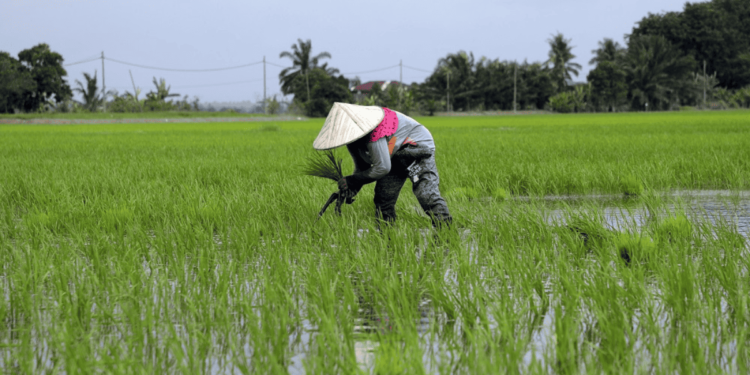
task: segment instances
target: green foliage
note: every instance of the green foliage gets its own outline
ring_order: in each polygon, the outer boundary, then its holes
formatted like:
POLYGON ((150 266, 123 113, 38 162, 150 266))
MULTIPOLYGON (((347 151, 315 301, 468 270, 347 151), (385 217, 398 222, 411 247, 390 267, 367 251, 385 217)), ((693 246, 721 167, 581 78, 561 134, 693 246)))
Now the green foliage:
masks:
POLYGON ((577 85, 572 91, 565 91, 551 97, 550 98, 549 105, 552 110, 559 113, 584 112, 587 107, 588 91, 588 86, 577 85))
POLYGON ((562 33, 558 33, 548 40, 550 50, 548 54, 549 58, 545 64, 552 65, 552 69, 550 73, 558 93, 564 90, 568 86, 568 82, 572 81, 572 75, 578 76, 581 65, 571 61, 577 56, 572 54, 572 46, 570 46, 571 39, 565 39, 562 33))
POLYGON ((750 30, 747 26, 750 15, 750 5, 745 0, 713 0, 706 2, 685 3, 683 12, 668 12, 660 14, 650 14, 637 23, 631 35, 632 38, 648 35, 664 37, 686 55, 701 64, 706 61, 708 74, 716 72, 720 86, 730 89, 738 89, 750 84, 750 30))
POLYGON ((594 70, 589 71, 587 78, 591 85, 592 96, 596 102, 596 107, 604 107, 608 111, 614 111, 625 102, 627 98, 628 88, 626 81, 626 75, 623 69, 616 62, 610 61, 600 61, 594 70))
POLYGON ((562 92, 551 97, 549 101, 550 108, 554 111, 560 113, 569 113, 573 112, 575 108, 573 102, 573 94, 570 92, 562 92))
POLYGON ((347 86, 348 80, 342 76, 331 76, 322 69, 314 69, 309 73, 309 78, 312 88, 311 94, 313 99, 300 104, 306 109, 306 114, 311 117, 326 117, 335 102, 341 102, 348 103, 352 101, 352 96, 347 86))
POLYGON ((46 104, 53 100, 60 101, 72 97, 72 91, 67 83, 63 78, 68 74, 63 67, 63 59, 61 55, 51 50, 49 46, 43 42, 31 48, 18 52, 19 60, 28 70, 36 83, 36 86, 31 97, 26 97, 23 103, 25 112, 35 110, 41 105, 46 104))
POLYGON ((539 62, 535 63, 492 60, 483 57, 477 62, 472 55, 461 51, 455 54, 451 54, 440 60, 438 66, 423 84, 414 87, 415 99, 419 103, 423 111, 432 115, 435 111, 449 107, 456 111, 468 111, 478 109, 495 109, 508 110, 513 109, 514 76, 517 75, 516 82, 517 100, 518 108, 522 109, 531 108, 536 109, 544 107, 554 92, 554 86, 549 69, 539 62), (446 102, 450 93, 450 103, 446 102), (450 82, 450 92, 447 87, 450 82))
POLYGON ((338 69, 328 67, 326 63, 319 66, 320 59, 331 58, 330 53, 324 52, 312 57, 312 48, 310 40, 304 41, 298 38, 298 43, 293 45, 291 52, 285 51, 280 54, 280 58, 289 58, 292 62, 292 66, 281 71, 279 75, 283 95, 294 94, 294 101, 305 110, 305 114, 312 117, 325 117, 335 101, 351 102, 351 94, 349 90, 349 80, 342 76, 335 77, 335 74, 339 73, 338 69))
POLYGON ((47 44, 42 43, 20 52, 17 60, 5 52, 0 51, 0 113, 11 113, 15 111, 33 112, 57 102, 62 102, 72 97, 72 92, 66 81, 62 78, 68 75, 62 65, 63 59, 61 55, 50 50, 47 44))
POLYGON ((686 56, 663 37, 659 36, 634 36, 629 39, 628 50, 623 61, 623 65, 629 86, 629 97, 633 109, 643 109, 645 104, 649 104, 651 110, 669 109, 672 104, 680 104, 679 98, 697 94, 694 86, 688 86, 693 82, 690 78, 690 73, 695 67, 695 62, 692 57, 686 56))
POLYGON ((97 81, 96 72, 92 78, 88 73, 83 73, 86 83, 85 85, 78 80, 76 82, 77 87, 72 90, 81 94, 83 98, 83 102, 81 103, 84 109, 91 112, 97 112, 104 103, 104 99, 103 95, 100 95, 97 85, 97 81))
POLYGON ((280 104, 276 98, 276 94, 272 97, 267 99, 266 98, 265 109, 266 114, 273 115, 278 114, 278 113, 280 109, 280 104))
POLYGON ((17 60, 5 52, 0 52, 0 113, 12 113, 16 109, 21 110, 25 108, 25 102, 28 97, 32 96, 36 89, 36 83, 32 76, 30 71, 17 60))

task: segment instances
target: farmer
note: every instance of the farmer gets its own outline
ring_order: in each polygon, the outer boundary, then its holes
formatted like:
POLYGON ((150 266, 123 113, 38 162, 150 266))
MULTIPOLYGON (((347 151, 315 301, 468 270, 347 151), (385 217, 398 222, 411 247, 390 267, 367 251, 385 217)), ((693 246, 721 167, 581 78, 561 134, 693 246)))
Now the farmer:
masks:
POLYGON ((339 103, 335 103, 328 115, 324 125, 312 146, 318 150, 326 150, 346 145, 354 161, 354 173, 343 178, 338 182, 340 191, 350 198, 355 196, 363 185, 376 181, 374 201, 377 219, 389 222, 396 220, 395 205, 401 189, 408 177, 412 182, 412 189, 422 208, 431 219, 433 226, 438 227, 451 224, 452 219, 445 201, 441 196, 439 190, 439 178, 434 156, 435 146, 431 133, 422 125, 413 119, 401 113, 386 108, 339 103))

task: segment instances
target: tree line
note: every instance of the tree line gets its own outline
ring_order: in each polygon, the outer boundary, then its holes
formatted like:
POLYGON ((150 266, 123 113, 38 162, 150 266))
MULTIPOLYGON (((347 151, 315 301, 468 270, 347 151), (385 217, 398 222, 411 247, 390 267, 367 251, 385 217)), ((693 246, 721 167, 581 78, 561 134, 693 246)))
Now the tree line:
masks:
MULTIPOLYGON (((685 107, 724 108, 750 107, 750 0, 713 0, 705 3, 686 3, 683 11, 648 15, 638 22, 622 44, 609 38, 601 40, 589 63, 593 68, 586 77, 586 82, 575 82, 583 66, 574 61, 572 41, 560 33, 550 36, 548 60, 535 62, 477 58, 471 52, 459 51, 439 59, 432 73, 423 81, 405 85, 390 85, 384 89, 376 83, 367 96, 355 98, 351 88, 361 83, 358 77, 348 78, 322 60, 333 58, 329 52, 313 54, 311 40, 300 40, 279 57, 290 60, 291 65, 279 74, 282 94, 294 96, 290 109, 314 117, 324 117, 335 102, 349 102, 390 107, 406 113, 415 112, 430 114, 440 111, 529 110, 544 109, 566 112, 669 110, 685 107)), ((153 78, 154 88, 140 99, 140 89, 120 94, 115 91, 103 92, 98 88, 97 75, 85 73, 83 82, 76 80, 74 89, 68 85, 62 57, 44 43, 18 53, 18 59, 5 52, 0 52, 0 113, 44 111, 92 111, 103 110, 121 112, 198 109, 198 102, 171 92, 165 80, 153 78), (82 100, 72 101, 73 92, 81 94, 82 100)), ((277 112, 279 105, 274 96, 265 103, 266 110, 277 112)))
POLYGON ((75 80, 75 85, 72 89, 65 79, 67 73, 63 66, 63 57, 50 49, 49 45, 42 43, 20 52, 17 59, 6 52, 0 51, 0 113, 29 112, 94 112, 99 111, 120 112, 164 111, 179 110, 198 110, 198 99, 189 100, 187 95, 180 100, 171 99, 181 95, 171 92, 171 86, 167 85, 165 80, 153 78, 154 88, 140 98, 141 90, 135 87, 133 93, 126 91, 120 94, 115 90, 104 92, 99 88, 97 74, 83 73, 83 81, 75 80), (73 93, 81 94, 81 100, 77 101, 73 100, 73 93))
MULTIPOLYGON (((574 82, 583 67, 574 61, 572 42, 559 33, 548 39, 549 51, 547 61, 523 62, 475 57, 469 52, 450 53, 439 60, 433 72, 421 83, 414 82, 409 87, 390 85, 384 93, 376 83, 368 97, 359 100, 360 104, 388 106, 405 112, 414 111, 431 114, 437 111, 463 111, 547 109, 562 112, 669 110, 687 107, 727 108, 750 107, 750 0, 715 0, 704 3, 686 3, 683 11, 646 15, 625 38, 624 45, 607 37, 600 41, 589 64, 595 66, 586 77, 586 82, 574 82)), ((291 59, 293 65, 279 75, 284 95, 293 94, 295 104, 309 116, 324 116, 335 101, 353 102, 353 95, 347 88, 359 83, 359 78, 348 79, 320 60, 332 58, 327 51, 313 56, 311 41, 298 40, 290 52, 282 52, 280 56, 291 59)))

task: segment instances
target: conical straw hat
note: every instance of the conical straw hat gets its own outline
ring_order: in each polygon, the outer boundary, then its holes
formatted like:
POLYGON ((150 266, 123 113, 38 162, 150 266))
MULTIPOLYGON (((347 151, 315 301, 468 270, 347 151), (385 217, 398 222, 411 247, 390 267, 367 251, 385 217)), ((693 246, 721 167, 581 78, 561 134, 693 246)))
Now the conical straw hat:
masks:
POLYGON ((384 118, 384 111, 381 107, 373 106, 364 106, 335 102, 327 117, 324 125, 319 134, 313 143, 313 147, 317 150, 325 150, 334 148, 351 143, 363 137, 377 127, 384 118))

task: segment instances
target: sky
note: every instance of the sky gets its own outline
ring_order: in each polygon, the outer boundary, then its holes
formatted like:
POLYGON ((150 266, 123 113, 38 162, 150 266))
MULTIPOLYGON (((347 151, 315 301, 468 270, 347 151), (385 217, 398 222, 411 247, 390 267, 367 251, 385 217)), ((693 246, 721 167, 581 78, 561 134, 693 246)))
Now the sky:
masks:
MULTIPOLYGON (((63 56, 66 64, 95 59, 66 67, 71 88, 84 72, 102 75, 101 53, 107 58, 138 65, 171 69, 216 69, 260 62, 266 57, 266 94, 281 97, 278 75, 283 67, 291 66, 291 60, 278 57, 300 39, 312 41, 313 54, 328 51, 333 57, 325 61, 350 78, 357 76, 364 82, 371 80, 398 80, 401 72, 404 82, 423 82, 443 56, 460 51, 472 52, 477 60, 483 56, 491 59, 544 62, 550 49, 547 40, 559 32, 572 41, 574 61, 584 66, 576 81, 584 81, 591 67, 588 63, 600 40, 611 38, 624 44, 623 38, 646 14, 683 10, 685 0, 630 0, 626 1, 558 0, 449 1, 437 0, 326 1, 292 0, 245 1, 73 0, 0 0, 0 50, 17 57, 18 52, 44 42, 63 56)), ((105 59, 104 71, 106 90, 133 91, 133 83, 145 93, 154 88, 152 78, 164 78, 173 92, 199 98, 201 102, 262 101, 264 88, 262 63, 236 69, 207 72, 178 72, 131 66, 105 59)))

